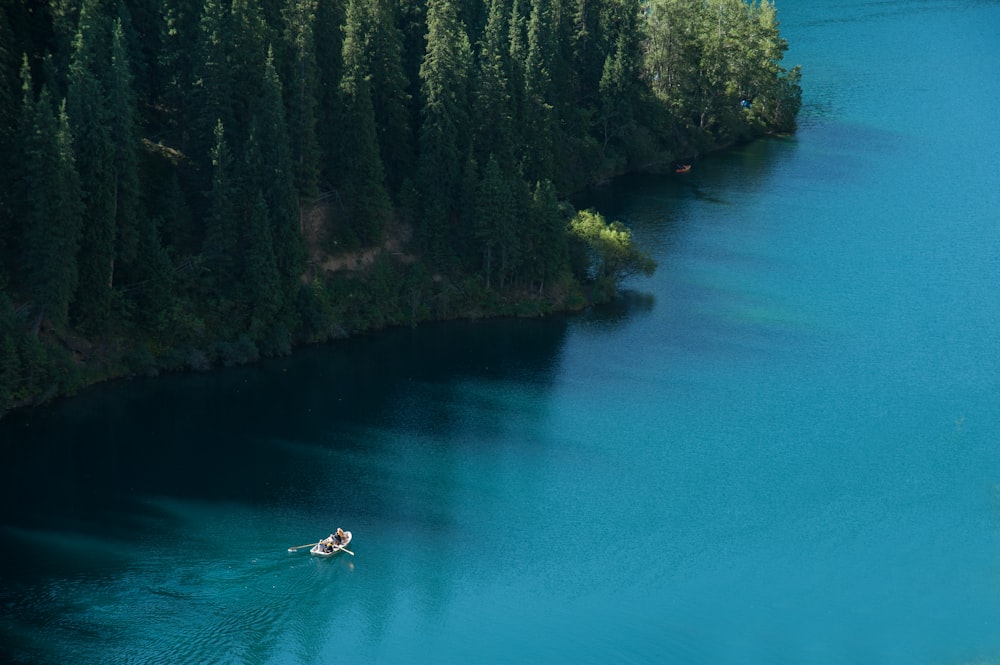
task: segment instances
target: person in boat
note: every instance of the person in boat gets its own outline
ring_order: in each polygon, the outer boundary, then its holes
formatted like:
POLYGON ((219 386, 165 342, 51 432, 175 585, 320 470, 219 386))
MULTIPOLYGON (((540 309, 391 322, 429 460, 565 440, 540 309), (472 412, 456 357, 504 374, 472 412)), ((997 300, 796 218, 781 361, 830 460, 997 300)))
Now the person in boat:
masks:
POLYGON ((339 548, 342 545, 345 537, 345 535, 342 528, 338 527, 336 534, 332 537, 335 543, 339 548))

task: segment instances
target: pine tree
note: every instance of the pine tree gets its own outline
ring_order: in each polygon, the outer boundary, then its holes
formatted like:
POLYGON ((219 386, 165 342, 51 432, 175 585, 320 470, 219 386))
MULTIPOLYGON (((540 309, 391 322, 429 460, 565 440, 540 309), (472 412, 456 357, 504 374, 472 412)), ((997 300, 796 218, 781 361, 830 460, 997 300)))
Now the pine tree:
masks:
POLYGON ((557 124, 552 73, 556 49, 552 0, 533 0, 527 33, 527 49, 524 70, 525 129, 524 142, 532 148, 525 153, 524 172, 529 182, 552 178, 554 173, 554 155, 556 144, 557 124))
POLYGON ((300 213, 294 181, 294 169, 282 99, 282 86, 275 68, 273 53, 269 51, 265 66, 262 91, 255 114, 254 132, 252 136, 255 145, 247 162, 254 165, 258 171, 253 178, 254 188, 262 192, 267 212, 276 267, 282 278, 282 302, 292 302, 304 268, 304 249, 302 243, 300 213))
POLYGON ((633 128, 634 122, 632 102, 635 74, 635 64, 632 60, 625 34, 620 34, 614 49, 606 58, 599 86, 600 102, 599 120, 601 129, 602 151, 606 157, 610 142, 624 136, 633 128))
POLYGON ((246 235, 246 249, 242 256, 242 300, 250 311, 249 334, 254 341, 260 341, 275 324, 275 317, 285 303, 281 291, 281 282, 274 253, 266 203, 261 192, 248 192, 248 197, 241 207, 241 223, 246 235))
MULTIPOLYGON (((617 0, 609 5, 602 15, 602 34, 606 36, 607 41, 603 48, 605 55, 598 87, 597 124, 602 153, 607 159, 610 143, 620 143, 635 130, 635 112, 640 97, 638 85, 641 56, 641 46, 640 6, 638 0, 617 0)), ((627 157, 624 146, 619 146, 619 158, 627 157)))
POLYGON ((140 179, 138 150, 140 139, 137 106, 122 20, 118 18, 114 21, 111 32, 111 57, 109 82, 107 86, 107 102, 110 112, 110 141, 113 151, 112 161, 116 243, 115 247, 116 257, 127 264, 135 262, 137 257, 139 230, 140 179))
POLYGON ((22 106, 20 162, 22 173, 17 212, 22 221, 20 281, 23 291, 31 301, 35 316, 33 327, 36 334, 44 320, 59 328, 67 323, 69 305, 76 287, 78 278, 76 256, 79 245, 82 209, 79 179, 74 162, 71 133, 64 103, 56 110, 47 86, 34 98, 30 72, 26 56, 22 64, 23 98, 22 106))
POLYGON ((299 197, 299 208, 316 197, 318 190, 320 150, 317 133, 317 122, 319 73, 316 59, 317 54, 314 28, 318 9, 318 0, 286 0, 283 16, 285 25, 284 41, 285 49, 291 52, 284 56, 284 64, 281 69, 285 95, 285 107, 295 184, 299 197))
POLYGON ((523 129, 527 123, 527 113, 525 85, 525 73, 527 54, 526 12, 530 12, 530 0, 512 0, 508 32, 508 51, 510 64, 508 89, 511 93, 511 110, 514 127, 519 129, 517 140, 513 145, 519 162, 524 160, 526 149, 523 129))
POLYGON ((498 288, 503 288, 506 280, 511 274, 517 251, 516 217, 514 197, 510 187, 496 159, 491 157, 483 170, 483 175, 476 192, 474 225, 476 238, 480 246, 482 255, 482 272, 485 278, 486 286, 490 288, 493 276, 498 276, 498 288))
POLYGON ((235 84, 231 75, 231 18, 225 0, 205 0, 199 24, 199 38, 196 48, 196 59, 191 94, 187 96, 187 124, 190 128, 189 139, 182 144, 182 151, 190 155, 197 177, 195 190, 204 190, 213 177, 212 153, 216 146, 213 142, 216 125, 221 122, 228 135, 235 136, 233 129, 236 125, 233 89, 235 84))
POLYGON ((504 0, 490 0, 487 22, 481 44, 478 65, 478 74, 475 78, 474 93, 474 154, 478 162, 485 164, 492 154, 505 172, 513 172, 516 166, 515 149, 517 140, 513 125, 512 95, 510 89, 510 60, 507 45, 508 35, 507 14, 504 0))
POLYGON ((102 56, 106 55, 101 17, 93 15, 97 8, 92 5, 81 8, 78 31, 73 43, 73 53, 70 60, 67 111, 74 137, 75 161, 78 169, 83 200, 83 227, 80 242, 78 292, 74 300, 74 317, 87 326, 105 325, 110 311, 113 265, 115 253, 115 220, 116 214, 114 158, 109 127, 112 117, 107 105, 105 91, 99 78, 105 67, 102 56))
POLYGON ((316 53, 318 88, 317 98, 318 102, 317 141, 320 149, 319 172, 321 188, 325 190, 340 179, 348 160, 341 147, 341 139, 344 133, 343 129, 339 87, 342 76, 343 27, 345 16, 345 0, 324 0, 318 4, 316 15, 316 53))
POLYGON ((423 237, 434 261, 439 264, 454 253, 448 247, 452 231, 450 221, 458 213, 462 174, 462 166, 465 162, 469 124, 469 77, 471 62, 471 49, 465 27, 459 20, 453 3, 448 0, 430 0, 427 9, 427 47, 420 71, 423 105, 419 144, 418 185, 422 199, 423 219, 423 237))
POLYGON ((404 77, 407 82, 408 114, 411 135, 416 137, 419 129, 423 103, 421 94, 422 82, 420 76, 420 70, 426 51, 426 37, 427 31, 426 20, 427 0, 398 0, 398 25, 402 40, 401 60, 404 77))
POLYGON ((342 136, 342 146, 346 154, 351 156, 351 168, 341 175, 349 208, 352 213, 352 229, 357 239, 363 243, 373 243, 381 240, 390 205, 388 195, 384 185, 384 171, 379 147, 369 68, 370 64, 367 51, 374 24, 368 0, 349 0, 344 31, 343 54, 343 76, 340 83, 341 104, 344 126, 351 129, 342 136))
POLYGON ((240 192, 235 181, 233 160, 223 125, 219 120, 215 130, 215 146, 212 152, 212 184, 210 194, 203 253, 209 274, 209 280, 214 294, 230 300, 235 297, 240 278, 237 261, 240 247, 240 233, 236 207, 240 192))
POLYGON ((172 308, 173 298, 173 276, 170 258, 163 245, 160 233, 161 215, 146 214, 139 217, 137 254, 138 259, 132 273, 135 280, 129 290, 135 304, 137 323, 149 331, 164 335, 169 333, 169 313, 172 308))
POLYGON ((176 146, 185 148, 185 137, 194 131, 193 123, 195 116, 189 105, 198 95, 207 92, 201 86, 205 82, 198 77, 205 72, 201 65, 196 66, 200 48, 191 48, 192 43, 200 46, 205 37, 202 31, 202 3, 198 0, 171 0, 160 4, 160 26, 159 49, 150 65, 158 73, 155 77, 157 85, 151 92, 152 96, 145 99, 147 112, 159 112, 151 114, 151 118, 161 125, 176 146), (202 73, 196 75, 196 68, 202 73))
POLYGON ((409 107, 410 103, 409 84, 403 63, 403 33, 398 27, 398 9, 394 0, 374 0, 372 7, 372 23, 368 47, 372 100, 378 136, 378 143, 387 186, 392 194, 398 194, 405 178, 411 175, 414 163, 414 145, 409 107))
POLYGON ((575 96, 578 106, 586 108, 596 108, 598 96, 598 83, 602 74, 604 55, 602 23, 599 0, 576 0, 572 21, 573 30, 569 46, 572 54, 572 67, 575 90, 575 96))
POLYGON ((537 184, 532 196, 531 215, 534 234, 531 250, 531 278, 539 282, 539 291, 568 268, 568 248, 566 230, 566 220, 559 203, 554 185, 549 181, 543 181, 537 184))
POLYGON ((231 103, 235 113, 234 123, 225 127, 235 151, 246 145, 253 121, 252 110, 256 108, 263 89, 263 82, 269 50, 268 29, 259 0, 233 0, 231 14, 230 44, 231 48, 227 72, 230 79, 231 103))

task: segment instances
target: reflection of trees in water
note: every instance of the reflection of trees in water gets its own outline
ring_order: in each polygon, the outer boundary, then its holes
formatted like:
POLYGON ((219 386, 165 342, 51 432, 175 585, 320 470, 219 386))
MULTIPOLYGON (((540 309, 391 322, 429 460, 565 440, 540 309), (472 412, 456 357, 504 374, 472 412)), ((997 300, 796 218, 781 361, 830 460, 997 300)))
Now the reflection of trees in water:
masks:
MULTIPOLYGON (((6 461, 0 468, 0 514, 4 523, 39 528, 81 528, 120 529, 127 538, 132 524, 150 510, 137 499, 153 496, 266 503, 282 500, 300 470, 301 460, 275 441, 341 449, 364 448, 368 442, 349 433, 383 426, 423 428, 444 437, 455 415, 442 405, 453 404, 468 381, 509 381, 548 385, 565 334, 566 320, 557 316, 544 319, 435 324, 413 329, 400 329, 319 348, 305 349, 291 357, 211 373, 161 377, 99 387, 83 395, 41 409, 14 414, 0 422, 0 436, 6 461), (413 386, 438 394, 419 419, 400 423, 395 414, 422 407, 413 386)), ((502 402, 495 402, 496 419, 504 419, 502 402)), ((344 473, 363 473, 363 469, 344 468, 344 473)))
POLYGON ((620 292, 616 299, 600 306, 591 308, 583 315, 582 320, 584 330, 588 323, 598 324, 602 329, 610 326, 624 323, 637 315, 646 314, 654 309, 656 302, 656 298, 653 294, 631 289, 627 289, 620 292))
MULTIPOLYGON (((149 539, 153 528, 166 547, 182 548, 190 530, 213 534, 214 527, 157 508, 160 498, 217 502, 223 514, 228 503, 241 502, 265 522, 276 505, 292 526, 272 523, 271 530, 313 528, 301 541, 337 526, 326 522, 340 520, 358 534, 356 550, 365 563, 353 576, 369 574, 378 578, 355 580, 367 593, 350 601, 365 607, 361 615, 376 643, 402 601, 415 602, 432 618, 455 594, 454 568, 433 563, 459 557, 452 549, 460 539, 456 515, 469 497, 463 483, 470 453, 500 437, 506 422, 535 418, 525 400, 507 400, 481 387, 500 386, 502 391, 545 392, 553 380, 567 325, 566 319, 556 316, 544 319, 446 323, 392 331, 301 352, 256 366, 103 386, 78 397, 14 415, 0 423, 5 462, 0 468, 0 524, 75 539, 82 535, 95 547, 130 548, 149 539), (403 557, 393 546, 380 553, 372 542, 375 530, 392 534, 391 541, 413 542, 403 557), (460 433, 464 428, 477 435, 474 441, 460 433)), ((0 579, 16 579, 28 569, 59 577, 59 570, 28 556, 0 573, 0 579)), ((331 627, 303 621, 295 629, 314 643, 330 637, 331 627)), ((126 556, 103 563, 110 573, 129 564, 126 556)), ((28 548, 3 536, 4 550, 28 548)))

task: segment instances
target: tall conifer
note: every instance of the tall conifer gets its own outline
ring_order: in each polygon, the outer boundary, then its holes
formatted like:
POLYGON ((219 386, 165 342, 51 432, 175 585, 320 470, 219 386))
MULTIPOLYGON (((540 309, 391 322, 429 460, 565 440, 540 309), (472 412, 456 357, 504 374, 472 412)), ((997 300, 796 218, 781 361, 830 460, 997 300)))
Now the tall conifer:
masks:
POLYGON ((265 66, 262 91, 255 114, 253 151, 246 161, 258 170, 252 181, 264 196, 276 267, 282 277, 282 302, 291 302, 298 285, 304 266, 304 257, 299 209, 294 181, 294 170, 282 100, 282 86, 275 67, 273 52, 269 51, 265 66))
POLYGON ((508 19, 505 0, 490 0, 488 17, 480 48, 478 71, 474 85, 474 153, 478 162, 484 165, 493 155, 506 173, 513 173, 516 167, 515 152, 516 139, 514 135, 512 101, 510 89, 510 60, 508 47, 508 19))
POLYGON ((491 157, 483 170, 483 175, 476 192, 474 225, 476 238, 480 246, 482 255, 482 270, 488 289, 491 285, 493 277, 497 276, 497 286, 502 289, 512 270, 517 248, 516 211, 513 192, 496 159, 491 157))
POLYGON ((97 8, 90 4, 81 8, 78 30, 73 42, 73 52, 70 60, 67 111, 74 136, 75 161, 79 170, 83 204, 83 226, 80 241, 78 292, 74 300, 75 318, 88 325, 104 325, 108 319, 111 298, 112 272, 115 253, 115 190, 114 157, 109 128, 112 119, 100 77, 105 69, 104 57, 108 54, 100 17, 93 15, 97 8))
POLYGON ((346 155, 350 155, 352 165, 342 175, 348 206, 352 213, 351 227, 357 239, 364 243, 371 243, 381 239, 390 205, 384 182, 384 172, 378 141, 377 127, 372 97, 369 50, 374 23, 374 6, 367 0, 349 0, 344 29, 343 56, 343 74, 340 84, 341 107, 343 111, 344 126, 351 129, 343 135, 341 143, 346 155))
POLYGON ((339 87, 342 76, 343 27, 345 15, 345 0, 324 0, 317 6, 316 19, 316 35, 321 36, 316 42, 319 116, 317 122, 317 139, 320 150, 319 174, 321 189, 325 191, 340 179, 349 158, 342 153, 341 140, 344 133, 340 103, 339 87))
POLYGON ((138 223, 140 199, 139 148, 138 114, 125 35, 121 18, 116 18, 112 26, 109 80, 107 87, 107 102, 110 112, 110 141, 113 152, 112 159, 116 241, 115 250, 118 258, 127 264, 136 262, 139 239, 138 223))
POLYGON ((242 254, 242 300, 249 313, 249 335, 256 341, 261 341, 276 323, 275 317, 282 307, 284 301, 276 259, 274 253, 266 203, 261 191, 247 193, 248 197, 240 204, 241 210, 240 222, 246 236, 245 250, 242 254))
POLYGON ((471 48, 465 27, 458 18, 454 5, 450 0, 430 0, 427 7, 427 46, 420 72, 423 104, 422 121, 419 138, 419 184, 423 214, 423 237, 435 261, 445 261, 454 250, 449 249, 450 223, 457 216, 462 178, 462 166, 465 162, 469 124, 469 78, 471 62, 471 48))
POLYGON ((532 148, 525 153, 525 175, 530 182, 552 178, 554 167, 553 157, 556 145, 557 122, 552 70, 557 49, 552 0, 533 0, 527 32, 527 49, 524 72, 525 116, 525 143, 532 148))
POLYGON ((236 126, 233 92, 234 83, 230 72, 232 29, 228 3, 224 0, 205 0, 199 24, 199 38, 196 47, 196 62, 193 66, 194 78, 187 105, 189 140, 182 144, 182 150, 190 156, 197 173, 196 190, 207 190, 213 178, 212 152, 215 148, 215 128, 220 121, 229 135, 233 135, 232 127, 236 126))
POLYGON ((212 290, 215 295, 230 299, 234 297, 241 276, 238 271, 239 241, 240 230, 237 215, 237 203, 240 194, 234 176, 234 164, 223 124, 219 120, 214 131, 215 145, 212 151, 212 179, 203 252, 212 290))
POLYGON ((391 194, 397 195, 404 179, 411 175, 414 162, 414 145, 409 106, 410 102, 409 85, 403 63, 403 34, 398 25, 398 10, 395 0, 374 0, 372 8, 372 25, 368 48, 370 62, 371 92, 378 137, 378 143, 387 185, 391 194))
POLYGON ((317 134, 318 110, 317 94, 319 83, 315 30, 318 0, 286 0, 284 11, 284 47, 286 54, 281 68, 287 121, 295 185, 300 198, 299 208, 316 197, 318 189, 320 150, 317 134))
POLYGON ((20 161, 23 174, 17 212, 22 221, 22 258, 20 275, 23 292, 30 298, 35 316, 33 327, 36 334, 45 320, 58 327, 67 324, 68 310, 78 279, 76 255, 79 245, 82 210, 80 187, 72 150, 72 137, 64 103, 56 110, 47 86, 34 99, 31 75, 25 58, 22 67, 23 92, 21 129, 23 140, 20 161))
POLYGON ((532 240, 530 261, 531 279, 538 281, 540 291, 555 278, 568 269, 569 256, 566 229, 566 220, 559 203, 554 185, 546 180, 537 184, 532 196, 531 213, 534 236, 532 240))

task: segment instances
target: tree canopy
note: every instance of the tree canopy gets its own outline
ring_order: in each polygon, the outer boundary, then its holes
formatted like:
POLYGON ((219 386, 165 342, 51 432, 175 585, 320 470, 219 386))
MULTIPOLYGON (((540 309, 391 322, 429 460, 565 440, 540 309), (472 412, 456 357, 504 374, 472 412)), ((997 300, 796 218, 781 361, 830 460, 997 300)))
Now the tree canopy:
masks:
POLYGON ((623 224, 571 209, 564 198, 590 184, 633 169, 654 167, 769 133, 793 131, 800 104, 799 69, 781 66, 786 45, 771 0, 58 0, 42 3, 0 1, 0 414, 6 406, 65 391, 104 376, 203 367, 287 352, 296 343, 320 340, 375 326, 481 313, 545 312, 609 296, 623 279, 654 269, 623 224))

